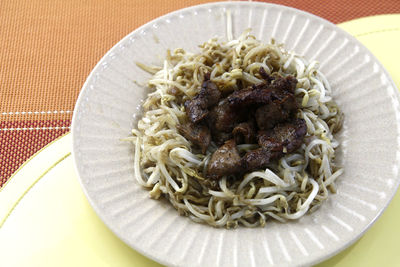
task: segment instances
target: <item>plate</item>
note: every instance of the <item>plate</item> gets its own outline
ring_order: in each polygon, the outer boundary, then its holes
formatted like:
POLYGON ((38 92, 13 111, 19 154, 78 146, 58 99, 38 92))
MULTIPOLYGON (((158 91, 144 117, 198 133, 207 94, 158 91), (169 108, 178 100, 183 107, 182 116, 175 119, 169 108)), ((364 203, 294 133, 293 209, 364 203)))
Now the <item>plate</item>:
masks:
POLYGON ((329 22, 306 12, 278 5, 249 2, 223 2, 197 6, 180 10, 161 17, 135 30, 112 48, 95 67, 83 87, 75 108, 72 126, 74 162, 83 190, 97 214, 116 235, 137 251, 165 265, 182 266, 256 266, 293 265, 298 266, 315 264, 339 252, 357 240, 372 225, 387 206, 399 186, 400 136, 400 115, 399 96, 393 81, 375 57, 357 40, 329 22), (167 49, 182 48, 192 51, 198 51, 198 45, 215 36, 226 36, 226 13, 229 9, 232 15, 234 37, 249 27, 256 37, 266 42, 272 38, 285 44, 285 48, 302 54, 306 59, 317 59, 331 85, 334 98, 345 114, 344 126, 338 138, 341 143, 339 158, 345 169, 345 173, 337 183, 338 191, 317 211, 294 222, 283 224, 271 221, 263 228, 248 229, 243 227, 234 230, 218 229, 195 223, 180 215, 167 203, 149 199, 148 192, 135 183, 133 165, 133 147, 120 139, 127 137, 140 116, 140 106, 148 91, 137 84, 144 84, 151 76, 136 66, 135 62, 160 65, 167 49))

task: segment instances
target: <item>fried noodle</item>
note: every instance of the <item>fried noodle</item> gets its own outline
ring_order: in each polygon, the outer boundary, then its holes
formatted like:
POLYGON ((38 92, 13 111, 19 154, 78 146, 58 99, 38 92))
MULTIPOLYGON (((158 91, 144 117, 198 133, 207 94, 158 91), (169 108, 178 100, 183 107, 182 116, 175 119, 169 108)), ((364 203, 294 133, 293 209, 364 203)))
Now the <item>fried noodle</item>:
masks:
MULTIPOLYGON (((143 104, 144 113, 130 139, 135 144, 134 163, 135 176, 139 184, 150 189, 150 196, 157 200, 162 194, 183 215, 189 216, 192 220, 218 227, 236 228, 239 224, 247 227, 264 226, 269 218, 283 222, 299 218, 309 211, 317 208, 328 196, 329 192, 336 192, 335 181, 344 171, 335 164, 335 151, 339 144, 332 135, 341 128, 343 117, 338 107, 332 99, 330 86, 326 78, 318 69, 318 62, 314 61, 310 62, 293 52, 284 51, 283 45, 274 43, 264 44, 246 31, 237 39, 229 39, 225 42, 214 38, 201 45, 201 53, 190 53, 180 48, 168 53, 162 68, 148 67, 146 69, 154 74, 147 84, 152 90, 143 104), (206 73, 210 73, 210 78, 221 91, 230 91, 238 89, 239 82, 246 86, 263 82, 258 73, 261 66, 269 74, 276 72, 282 76, 293 75, 298 81, 295 95, 300 107, 297 117, 305 120, 308 130, 303 144, 296 152, 286 155, 263 170, 254 171, 236 179, 224 177, 217 181, 211 181, 206 178, 206 167, 212 154, 217 148, 212 142, 205 155, 194 149, 192 143, 179 133, 176 126, 187 121, 183 103, 197 94, 206 73)), ((239 151, 247 151, 253 149, 258 145, 243 144, 238 146, 239 151)))

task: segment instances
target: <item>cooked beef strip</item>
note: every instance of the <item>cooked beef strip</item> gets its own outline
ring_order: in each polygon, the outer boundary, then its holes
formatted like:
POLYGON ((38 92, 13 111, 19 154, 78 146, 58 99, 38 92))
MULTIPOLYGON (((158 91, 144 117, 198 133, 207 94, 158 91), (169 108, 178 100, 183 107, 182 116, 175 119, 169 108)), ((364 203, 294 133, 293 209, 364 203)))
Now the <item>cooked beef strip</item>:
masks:
POLYGON ((232 139, 233 137, 233 136, 232 132, 224 132, 216 130, 211 129, 211 133, 212 139, 215 143, 215 144, 219 146, 223 145, 226 141, 232 139))
POLYGON ((218 148, 213 154, 208 165, 207 172, 207 176, 213 179, 217 179, 227 175, 235 174, 242 171, 241 160, 238 150, 237 150, 235 141, 232 139, 225 142, 225 144, 218 148))
POLYGON ((221 96, 221 93, 218 88, 212 81, 208 80, 203 82, 200 94, 204 95, 207 99, 207 106, 208 108, 213 106, 217 104, 221 96))
POLYGON ((293 94, 287 94, 280 100, 273 101, 281 105, 281 108, 285 110, 291 115, 292 115, 297 111, 298 107, 295 97, 293 94))
POLYGON ((235 108, 242 108, 250 105, 265 104, 269 102, 271 98, 271 93, 273 92, 269 88, 267 84, 261 84, 257 85, 254 85, 244 89, 240 90, 234 92, 226 98, 228 102, 230 107, 235 108))
POLYGON ((235 125, 244 121, 249 117, 249 109, 245 109, 245 107, 262 104, 268 103, 270 101, 271 91, 264 84, 260 84, 262 85, 253 86, 240 90, 236 91, 228 96, 228 97, 220 101, 217 106, 213 107, 210 112, 208 118, 209 126, 213 135, 217 135, 222 136, 217 132, 231 133, 235 125))
POLYGON ((253 144, 255 140, 256 135, 256 131, 254 123, 250 120, 248 122, 244 122, 240 123, 233 129, 232 133, 236 142, 236 144, 246 143, 247 144, 253 144))
POLYGON ((272 128, 278 123, 288 120, 290 117, 294 115, 298 108, 296 100, 293 94, 285 91, 278 91, 274 89, 272 96, 275 99, 269 103, 263 106, 259 107, 256 111, 255 116, 259 129, 264 130, 272 128))
POLYGON ((296 88, 297 82, 298 82, 296 78, 292 76, 288 76, 286 77, 278 77, 273 80, 271 84, 271 87, 274 92, 284 92, 294 94, 296 88))
POLYGON ((194 123, 200 122, 202 120, 208 115, 207 102, 206 98, 204 97, 200 94, 198 94, 191 100, 187 100, 184 104, 186 112, 187 115, 190 121, 194 123))
POLYGON ((191 122, 195 123, 199 122, 205 118, 208 114, 208 108, 209 108, 217 104, 221 96, 221 93, 218 88, 213 82, 209 80, 204 80, 200 91, 192 100, 187 100, 184 104, 186 111, 188 117, 191 122))
POLYGON ((275 102, 272 102, 268 104, 260 107, 256 110, 255 115, 256 122, 259 129, 264 130, 272 128, 278 123, 284 121, 289 117, 289 113, 281 107, 281 105, 275 102))
POLYGON ((290 153, 295 151, 300 147, 307 132, 307 127, 306 122, 302 119, 297 119, 292 122, 277 125, 274 129, 274 138, 280 142, 283 143, 286 148, 287 152, 285 153, 290 153))
POLYGON ((243 156, 241 160, 241 164, 246 172, 251 171, 258 169, 264 168, 274 159, 272 158, 276 158, 276 154, 279 152, 272 152, 266 149, 262 148, 259 148, 248 152, 243 156))
POLYGON ((210 129, 213 133, 217 131, 227 132, 231 132, 233 129, 235 123, 237 123, 239 117, 238 110, 236 110, 231 107, 226 99, 220 101, 218 105, 213 108, 210 112, 210 115, 208 120, 210 129))
POLYGON ((235 120, 236 122, 238 115, 234 112, 230 111, 228 105, 222 104, 217 106, 216 106, 211 110, 207 119, 208 125, 212 136, 212 140, 219 146, 223 144, 226 140, 232 139, 232 131, 234 126, 235 120))
POLYGON ((257 138, 258 142, 259 145, 264 149, 274 152, 282 152, 283 150, 283 143, 278 141, 273 130, 268 130, 270 131, 259 131, 257 138))
POLYGON ((297 119, 292 122, 286 122, 278 125, 272 130, 264 131, 260 131, 258 135, 258 142, 261 147, 258 149, 247 152, 241 159, 236 148, 236 144, 234 140, 229 140, 215 152, 210 159, 208 171, 208 176, 215 179, 227 175, 251 171, 264 168, 273 160, 278 159, 287 153, 291 153, 299 148, 307 131, 307 127, 305 121, 302 119, 297 119))
MULTIPOLYGON (((218 145, 222 144, 226 141, 232 138, 232 134, 235 127, 242 122, 249 121, 249 117, 251 118, 254 113, 250 107, 248 110, 244 109, 238 109, 232 108, 226 101, 222 101, 211 110, 207 119, 208 125, 210 129, 212 136, 213 141, 218 145)), ((256 131, 254 128, 254 132, 256 131)))
POLYGON ((200 147, 203 154, 205 154, 209 145, 211 141, 211 135, 209 130, 207 126, 200 124, 187 123, 187 124, 177 126, 179 132, 192 142, 200 147))
POLYGON ((178 127, 179 131, 187 138, 200 147, 204 155, 212 138, 215 143, 220 146, 212 155, 207 168, 207 178, 216 179, 229 175, 238 175, 242 173, 266 167, 272 161, 280 158, 286 153, 292 152, 299 148, 307 131, 307 127, 303 119, 293 119, 298 107, 294 96, 297 80, 290 76, 286 78, 268 75, 263 68, 260 68, 259 74, 266 82, 262 84, 254 85, 234 92, 222 99, 221 93, 216 85, 210 81, 208 76, 206 76, 199 94, 185 103, 186 112, 190 121, 187 125, 178 127), (257 150, 247 152, 242 158, 239 154, 235 144, 246 143, 254 143, 257 141, 260 146, 257 150))
POLYGON ((211 111, 210 116, 211 120, 210 127, 215 127, 218 131, 231 132, 235 124, 242 122, 243 116, 239 113, 247 110, 242 109, 250 106, 254 107, 271 103, 271 97, 275 98, 275 105, 281 106, 281 109, 285 109, 285 111, 279 111, 277 107, 271 107, 268 111, 270 115, 265 114, 265 111, 260 110, 257 122, 259 127, 262 129, 267 129, 272 127, 277 123, 287 119, 290 114, 295 110, 297 110, 297 105, 293 94, 289 93, 290 90, 294 90, 297 80, 290 76, 286 78, 277 77, 271 85, 265 84, 254 85, 244 89, 236 91, 231 94, 226 98, 220 101, 211 111), (273 120, 269 121, 265 122, 265 120, 273 120))
POLYGON ((258 142, 261 148, 248 152, 243 156, 241 164, 246 172, 264 168, 273 160, 281 158, 284 154, 293 152, 299 148, 307 131, 307 127, 303 119, 296 119, 295 121, 281 124, 278 124, 273 130, 265 131, 260 131, 258 137, 258 142))
POLYGON ((273 131, 260 131, 258 135, 258 142, 260 146, 271 151, 280 151, 286 153, 290 153, 298 149, 302 143, 305 136, 307 132, 307 127, 305 121, 302 119, 296 119, 293 121, 280 124, 276 125, 273 131), (286 152, 283 151, 286 146, 286 152))

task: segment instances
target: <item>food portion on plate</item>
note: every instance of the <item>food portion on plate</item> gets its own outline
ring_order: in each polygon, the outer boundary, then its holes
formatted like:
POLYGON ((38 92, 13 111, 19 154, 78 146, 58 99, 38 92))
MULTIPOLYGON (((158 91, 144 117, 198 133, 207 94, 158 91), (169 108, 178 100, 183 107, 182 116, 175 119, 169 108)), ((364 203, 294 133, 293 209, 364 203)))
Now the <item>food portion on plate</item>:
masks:
POLYGON ((143 104, 143 115, 137 125, 130 140, 135 144, 134 163, 135 176, 139 184, 150 189, 150 196, 155 199, 165 197, 177 210, 180 214, 188 216, 194 221, 218 227, 234 228, 240 225, 248 227, 263 226, 270 218, 283 222, 298 218, 320 206, 336 188, 334 182, 344 172, 335 162, 335 150, 340 146, 334 135, 342 126, 343 116, 333 99, 328 81, 318 69, 318 61, 309 62, 292 51, 285 51, 284 46, 271 40, 269 44, 262 43, 246 31, 237 39, 228 38, 226 42, 214 37, 200 46, 200 53, 192 53, 179 49, 169 51, 162 67, 142 66, 153 75, 148 84, 151 91, 143 104))

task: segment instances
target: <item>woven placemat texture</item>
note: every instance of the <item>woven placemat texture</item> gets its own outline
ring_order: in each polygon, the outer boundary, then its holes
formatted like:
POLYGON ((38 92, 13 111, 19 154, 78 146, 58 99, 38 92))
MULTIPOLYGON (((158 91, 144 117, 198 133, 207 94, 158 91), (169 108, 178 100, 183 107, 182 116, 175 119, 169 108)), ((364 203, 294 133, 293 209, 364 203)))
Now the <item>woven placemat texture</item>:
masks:
MULTIPOLYGON (((80 90, 87 76, 98 61, 116 42, 139 26, 166 13, 188 6, 209 2, 205 0, 174 0, 170 1, 158 0, 117 0, 113 1, 101 0, 80 1, 76 0, 34 0, 30 1, 16 0, 6 0, 0 2, 0 92, 0 187, 5 183, 21 164, 48 143, 69 131, 75 103, 80 90)), ((400 1, 394 0, 371 1, 373 0, 331 1, 303 0, 271 0, 270 2, 295 7, 315 14, 337 23, 360 17, 379 14, 400 13, 400 1)))

